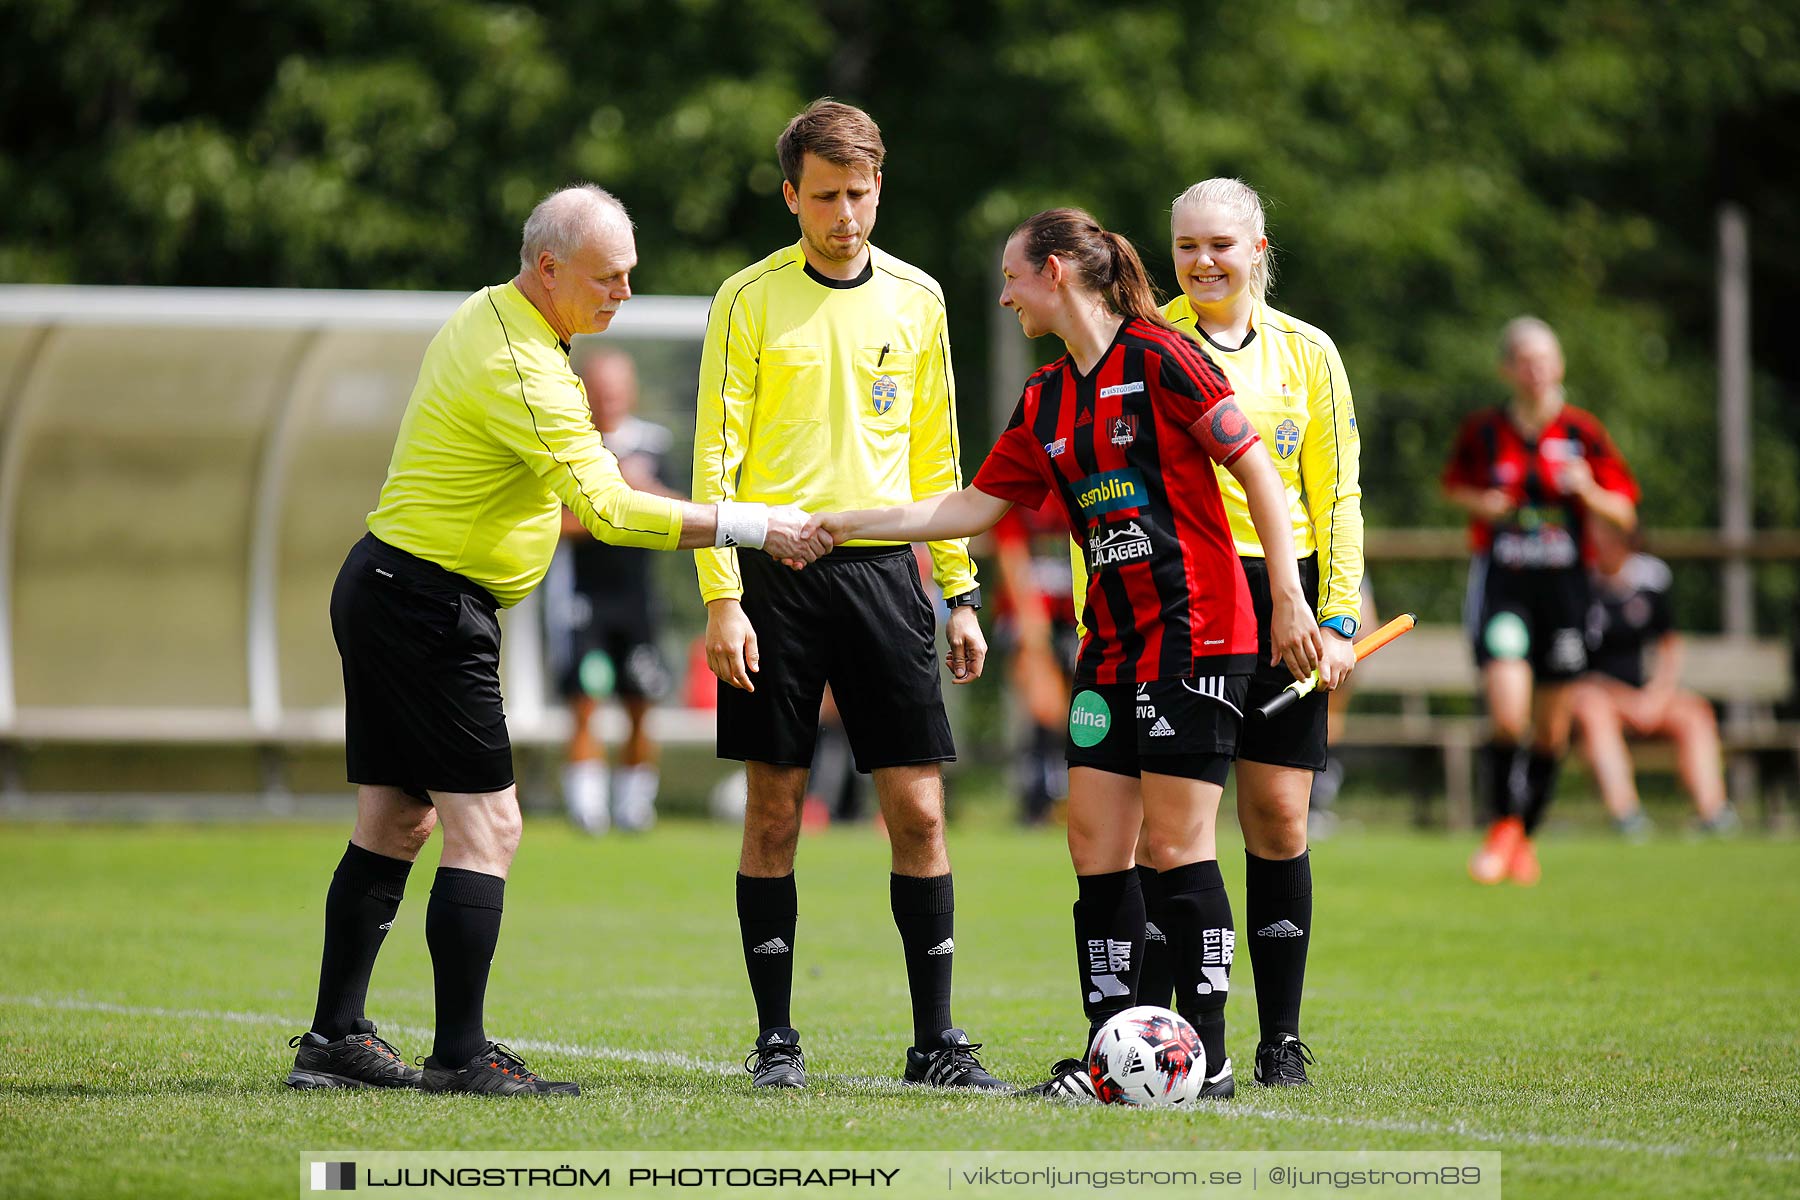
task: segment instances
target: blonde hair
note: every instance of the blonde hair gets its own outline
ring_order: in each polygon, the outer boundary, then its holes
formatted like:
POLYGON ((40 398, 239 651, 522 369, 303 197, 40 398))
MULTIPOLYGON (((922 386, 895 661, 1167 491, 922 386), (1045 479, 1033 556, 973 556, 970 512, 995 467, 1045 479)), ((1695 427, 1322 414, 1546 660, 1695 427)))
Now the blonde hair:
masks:
POLYGON ((1520 343, 1532 335, 1541 335, 1547 337, 1560 355, 1562 351, 1559 339, 1550 325, 1540 318, 1529 315, 1522 315, 1511 320, 1503 327, 1499 342, 1499 356, 1502 363, 1510 363, 1514 358, 1520 343))
MULTIPOLYGON (((1213 206, 1220 207, 1244 222, 1252 231, 1254 241, 1267 238, 1264 204, 1259 193, 1240 179, 1225 177, 1214 177, 1193 184, 1175 198, 1171 208, 1171 221, 1181 210, 1213 206)), ((1251 267, 1249 285, 1258 302, 1266 302, 1274 276, 1274 247, 1267 244, 1259 260, 1251 267)))

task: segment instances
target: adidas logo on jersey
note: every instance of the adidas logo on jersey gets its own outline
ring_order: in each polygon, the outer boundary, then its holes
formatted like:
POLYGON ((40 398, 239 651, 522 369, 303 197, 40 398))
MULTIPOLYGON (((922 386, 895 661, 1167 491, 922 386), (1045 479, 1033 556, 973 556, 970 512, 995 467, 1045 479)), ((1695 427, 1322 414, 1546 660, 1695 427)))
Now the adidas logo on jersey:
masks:
POLYGON ((1158 718, 1150 730, 1148 736, 1153 737, 1165 737, 1174 736, 1176 732, 1165 716, 1158 718))
POLYGON ((775 955, 789 953, 791 948, 781 937, 774 937, 754 947, 752 952, 756 954, 775 955))
POLYGON ((929 956, 939 956, 948 955, 954 952, 955 946, 953 938, 947 938, 927 951, 929 956))
POLYGON ((1290 938, 1303 936, 1305 931, 1286 919, 1282 919, 1257 931, 1256 936, 1279 938, 1290 938))
POLYGON ((1167 936, 1153 923, 1147 921, 1145 927, 1146 942, 1167 942, 1167 936))

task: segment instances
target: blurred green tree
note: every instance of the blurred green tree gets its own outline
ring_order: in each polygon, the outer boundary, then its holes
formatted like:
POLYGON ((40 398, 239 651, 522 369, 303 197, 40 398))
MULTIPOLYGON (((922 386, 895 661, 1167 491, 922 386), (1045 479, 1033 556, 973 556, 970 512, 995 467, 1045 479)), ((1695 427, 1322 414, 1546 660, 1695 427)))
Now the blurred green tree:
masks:
POLYGON ((204 12, 167 0, 0 0, 0 277, 11 281, 468 288, 510 273, 520 219, 537 196, 575 177, 595 179, 622 195, 639 223, 643 291, 708 293, 731 271, 793 236, 771 145, 785 118, 815 94, 863 102, 883 124, 891 150, 879 242, 939 276, 951 296, 970 461, 986 447, 985 350, 999 239, 1036 207, 1079 202, 1136 239, 1166 280, 1166 205, 1183 185, 1211 174, 1241 175, 1266 195, 1279 257, 1277 303, 1329 331, 1342 348, 1364 416, 1368 513, 1383 524, 1450 523, 1434 486, 1449 432, 1469 408, 1498 399, 1492 338, 1506 317, 1535 311, 1564 333, 1573 400, 1601 413, 1645 482, 1647 522, 1698 526, 1716 519, 1713 329, 1714 211, 1726 199, 1748 208, 1756 259, 1757 521, 1800 524, 1800 343, 1781 326, 1800 275, 1800 12, 1783 0, 1727 0, 1702 10, 1658 0, 1486 1, 1448 7, 1395 0, 1272 0, 1260 5, 923 0, 904 6, 864 0, 555 0, 529 7, 472 0, 242 0, 204 12))

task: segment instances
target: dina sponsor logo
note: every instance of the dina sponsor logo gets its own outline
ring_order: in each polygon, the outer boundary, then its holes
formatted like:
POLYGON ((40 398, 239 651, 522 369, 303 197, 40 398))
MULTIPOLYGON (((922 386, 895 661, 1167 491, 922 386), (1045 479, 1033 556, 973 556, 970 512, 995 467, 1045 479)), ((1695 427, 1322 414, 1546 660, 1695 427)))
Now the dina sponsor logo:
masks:
POLYGON ((1069 733, 1076 745, 1085 748, 1095 745, 1104 739, 1111 725, 1110 708, 1099 694, 1091 690, 1083 690, 1072 699, 1069 720, 1069 733))

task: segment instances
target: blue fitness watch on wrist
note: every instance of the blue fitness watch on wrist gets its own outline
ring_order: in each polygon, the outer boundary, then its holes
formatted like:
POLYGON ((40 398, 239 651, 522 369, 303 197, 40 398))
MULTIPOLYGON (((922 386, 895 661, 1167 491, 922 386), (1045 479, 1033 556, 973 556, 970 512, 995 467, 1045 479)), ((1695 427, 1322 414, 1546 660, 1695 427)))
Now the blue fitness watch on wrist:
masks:
POLYGON ((1320 628, 1328 629, 1348 640, 1353 640, 1359 628, 1359 623, 1353 616, 1339 615, 1319 621, 1320 628))

